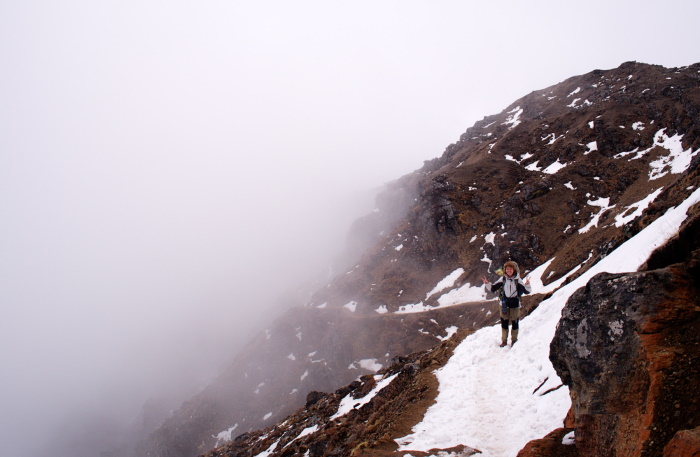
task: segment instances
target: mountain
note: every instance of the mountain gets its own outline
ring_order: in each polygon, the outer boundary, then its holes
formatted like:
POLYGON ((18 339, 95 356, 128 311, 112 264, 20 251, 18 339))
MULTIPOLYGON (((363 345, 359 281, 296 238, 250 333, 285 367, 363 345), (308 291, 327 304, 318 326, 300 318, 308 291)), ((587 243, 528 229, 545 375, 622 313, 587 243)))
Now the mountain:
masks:
MULTIPOLYGON (((665 219, 670 212, 696 202, 700 157, 700 64, 671 69, 629 61, 614 70, 597 70, 532 93, 471 127, 437 159, 426 161, 422 168, 389 184, 377 200, 377 210, 353 224, 348 248, 357 252, 358 262, 317 291, 305 306, 289 310, 249 344, 215 382, 185 404, 138 445, 138 456, 193 457, 236 438, 232 443, 211 451, 208 455, 431 455, 429 443, 460 456, 490 448, 486 455, 505 455, 548 433, 576 432, 574 449, 583 446, 578 423, 592 424, 600 411, 589 412, 578 396, 586 384, 600 379, 578 378, 581 340, 562 337, 556 327, 568 300, 583 300, 577 290, 595 280, 614 284, 615 279, 593 275, 632 272, 647 262, 650 252, 677 233, 681 224, 665 219), (497 304, 481 285, 481 276, 496 277, 494 271, 511 258, 533 279, 533 294, 525 298, 520 343, 504 351, 497 347, 497 304), (505 410, 485 411, 467 424, 483 433, 451 432, 439 439, 426 428, 431 416, 445 430, 482 401, 486 391, 490 397, 534 400, 496 404, 505 410), (456 408, 446 419, 440 407, 431 414, 430 404, 440 405, 449 379, 463 380, 446 402, 456 408), (523 381, 516 390, 500 387, 511 377, 523 381), (535 425, 512 426, 518 416, 535 425), (445 379, 438 373, 457 373, 445 379), (610 265, 623 268, 611 273, 610 265)), ((612 421, 596 423, 592 430, 613 430, 612 421)), ((658 450, 661 441, 672 438, 652 433, 658 443, 644 448, 658 450)), ((617 310, 627 306, 632 295, 621 294, 617 310)), ((612 396, 600 408, 615 410, 612 396)), ((686 313, 697 320, 697 306, 686 313)), ((562 435, 551 439, 561 448, 562 435)), ((688 423, 699 425, 696 412, 688 423)), ((548 442, 532 442, 530 449, 548 442)), ((596 346, 596 355, 608 354, 596 346)))

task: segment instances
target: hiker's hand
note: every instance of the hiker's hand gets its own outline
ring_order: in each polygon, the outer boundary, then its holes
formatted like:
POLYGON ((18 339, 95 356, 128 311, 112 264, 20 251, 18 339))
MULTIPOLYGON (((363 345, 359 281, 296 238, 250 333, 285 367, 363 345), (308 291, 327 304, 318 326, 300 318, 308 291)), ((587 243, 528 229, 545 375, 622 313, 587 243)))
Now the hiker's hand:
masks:
POLYGON ((529 276, 525 278, 524 283, 524 284, 528 284, 530 283, 530 279, 529 276))
POLYGON ((484 284, 488 284, 489 282, 487 278, 486 277, 482 277, 482 280, 484 284))

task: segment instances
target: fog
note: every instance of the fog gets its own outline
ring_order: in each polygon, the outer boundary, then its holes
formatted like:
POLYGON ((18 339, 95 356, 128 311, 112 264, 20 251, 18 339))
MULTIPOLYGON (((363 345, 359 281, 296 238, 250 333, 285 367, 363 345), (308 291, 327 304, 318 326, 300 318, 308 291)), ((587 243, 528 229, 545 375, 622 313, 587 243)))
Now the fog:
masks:
POLYGON ((475 121, 500 111, 520 96, 597 68, 613 68, 629 60, 679 67, 698 61, 697 4, 691 1, 591 1, 571 6, 566 2, 368 1, 341 2, 315 1, 37 1, 0 3, 0 311, 0 389, 2 454, 15 457, 36 456, 51 442, 54 457, 81 444, 81 433, 103 424, 117 428, 135 419, 144 400, 158 396, 178 402, 202 388, 251 336, 285 308, 299 302, 299 284, 324 273, 341 247, 351 220, 372 210, 372 194, 384 184, 416 169, 439 154, 475 121))

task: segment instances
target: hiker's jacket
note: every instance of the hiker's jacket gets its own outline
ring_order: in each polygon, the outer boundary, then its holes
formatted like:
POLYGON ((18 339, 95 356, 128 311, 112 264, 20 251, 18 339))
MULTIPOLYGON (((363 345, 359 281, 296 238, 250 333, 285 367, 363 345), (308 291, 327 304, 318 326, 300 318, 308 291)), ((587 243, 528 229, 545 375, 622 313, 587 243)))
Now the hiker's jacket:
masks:
POLYGON ((489 283, 485 284, 488 291, 495 292, 503 288, 503 300, 508 308, 516 308, 520 307, 520 296, 523 294, 529 294, 531 291, 531 284, 525 284, 517 273, 516 275, 509 277, 505 275, 501 277, 493 284, 489 283))

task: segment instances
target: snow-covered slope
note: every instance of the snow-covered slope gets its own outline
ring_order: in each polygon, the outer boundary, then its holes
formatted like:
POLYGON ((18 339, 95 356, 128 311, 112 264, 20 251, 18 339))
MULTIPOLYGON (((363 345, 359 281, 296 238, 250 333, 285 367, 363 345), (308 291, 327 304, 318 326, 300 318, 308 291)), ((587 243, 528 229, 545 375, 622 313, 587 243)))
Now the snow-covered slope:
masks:
MULTIPOLYGON (((531 440, 536 439, 561 426, 570 405, 569 391, 565 386, 547 393, 551 389, 560 386, 561 382, 549 360, 549 347, 566 301, 573 292, 584 285, 595 275, 602 272, 618 273, 635 271, 648 258, 652 251, 673 236, 686 218, 687 210, 694 204, 700 202, 700 188, 682 204, 669 210, 661 217, 572 282, 560 288, 521 323, 521 331, 518 343, 512 347, 499 348, 500 326, 486 327, 466 338, 458 347, 447 365, 436 372, 440 385, 437 400, 411 434, 397 440, 401 450, 427 451, 434 448, 448 448, 461 444, 482 450, 484 457, 513 457, 531 440)), ((544 270, 538 268, 532 274, 534 284, 544 270)))

